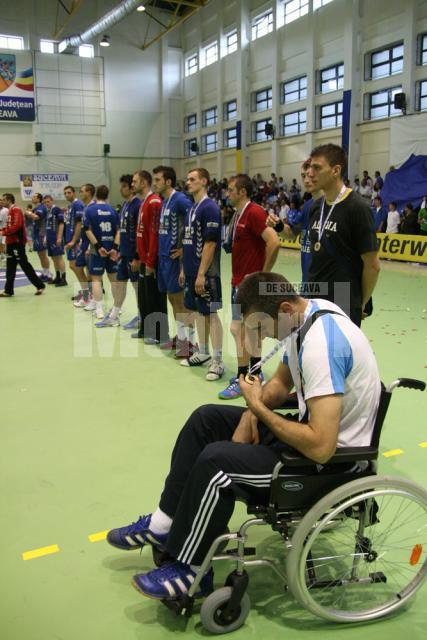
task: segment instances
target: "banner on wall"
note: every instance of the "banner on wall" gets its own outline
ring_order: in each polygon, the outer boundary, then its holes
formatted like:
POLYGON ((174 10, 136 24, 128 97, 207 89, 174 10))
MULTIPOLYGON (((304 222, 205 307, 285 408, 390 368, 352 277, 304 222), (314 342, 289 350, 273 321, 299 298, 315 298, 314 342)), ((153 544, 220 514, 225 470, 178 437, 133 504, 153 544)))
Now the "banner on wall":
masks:
MULTIPOLYGON (((427 236, 417 235, 393 234, 377 233, 377 237, 379 241, 379 257, 394 260, 406 261, 427 264, 427 236)), ((281 246, 286 248, 297 249, 302 249, 298 237, 294 240, 287 240, 281 239, 281 246)))
POLYGON ((30 51, 12 53, 8 50, 0 50, 0 122, 31 122, 35 120, 34 84, 32 55, 30 51))
POLYGON ((64 200, 63 189, 68 185, 69 173, 44 174, 38 173, 36 174, 20 174, 19 179, 20 177, 21 198, 25 201, 31 201, 32 195, 35 193, 40 193, 43 195, 51 195, 54 200, 64 200))

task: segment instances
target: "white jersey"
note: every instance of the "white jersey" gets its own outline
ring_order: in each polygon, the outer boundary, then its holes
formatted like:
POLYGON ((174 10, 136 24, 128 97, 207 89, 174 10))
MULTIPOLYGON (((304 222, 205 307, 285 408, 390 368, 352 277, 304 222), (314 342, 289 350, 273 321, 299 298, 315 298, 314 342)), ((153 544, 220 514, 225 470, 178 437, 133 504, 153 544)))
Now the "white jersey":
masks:
MULTIPOLYGON (((8 214, 9 213, 8 209, 4 207, 0 207, 0 231, 4 228, 5 228, 7 224, 8 214)), ((1 236, 1 232, 0 234, 1 236)))
POLYGON ((334 310, 335 314, 326 314, 319 317, 308 330, 302 342, 299 355, 297 351, 297 331, 293 332, 286 341, 283 362, 289 366, 298 396, 300 419, 306 414, 306 400, 324 395, 342 394, 342 407, 337 446, 342 447, 369 446, 379 403, 381 388, 380 377, 375 357, 368 340, 364 334, 344 313, 338 306, 326 300, 314 299, 309 302, 304 317, 304 322, 316 311, 326 309, 334 310))
POLYGON ((387 219, 387 222, 386 233, 398 233, 398 224, 399 226, 401 220, 400 215, 398 211, 389 211, 387 219))

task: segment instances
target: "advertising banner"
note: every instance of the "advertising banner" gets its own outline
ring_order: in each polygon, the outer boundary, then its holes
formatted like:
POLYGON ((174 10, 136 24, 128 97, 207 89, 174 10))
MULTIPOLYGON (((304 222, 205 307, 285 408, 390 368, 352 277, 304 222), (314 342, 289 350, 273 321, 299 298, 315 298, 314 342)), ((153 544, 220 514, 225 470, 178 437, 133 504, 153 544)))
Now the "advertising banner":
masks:
POLYGON ((32 54, 28 51, 11 53, 11 50, 0 50, 0 122, 31 122, 35 120, 34 82, 33 74, 32 54))
POLYGON ((44 174, 38 173, 36 174, 20 174, 20 179, 21 197, 23 201, 31 201, 32 195, 35 193, 39 193, 43 195, 51 195, 54 200, 64 200, 64 196, 63 191, 64 187, 68 185, 69 174, 65 173, 49 174, 44 174))

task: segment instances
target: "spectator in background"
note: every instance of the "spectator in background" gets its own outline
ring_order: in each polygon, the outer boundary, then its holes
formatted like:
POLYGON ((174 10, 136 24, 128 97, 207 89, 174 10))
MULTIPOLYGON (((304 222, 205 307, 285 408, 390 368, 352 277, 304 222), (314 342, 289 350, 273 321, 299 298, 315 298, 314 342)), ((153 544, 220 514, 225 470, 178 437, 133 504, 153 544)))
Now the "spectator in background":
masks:
POLYGON ((418 221, 418 216, 414 209, 412 203, 406 203, 405 207, 401 221, 400 228, 400 232, 404 234, 415 235, 419 234, 420 228, 418 221))
POLYGON ((379 194, 381 191, 383 187, 384 181, 379 171, 378 170, 374 172, 376 173, 375 174, 374 191, 375 191, 379 194))
POLYGON ((359 193, 364 199, 367 203, 369 205, 371 205, 372 195, 372 181, 369 182, 367 178, 364 177, 361 182, 360 185, 359 193))
POLYGON ((6 228, 8 216, 9 211, 7 207, 5 207, 4 199, 0 195, 0 265, 6 260, 6 237, 2 233, 2 229, 6 228))
MULTIPOLYGON (((354 180, 353 191, 356 193, 360 193, 360 182, 359 178, 356 177, 354 180)), ((348 186, 347 184, 346 186, 348 186)))
POLYGON ((400 218, 400 214, 397 210, 397 206, 395 202, 389 202, 389 209, 387 219, 386 233, 399 233, 400 218))
POLYGON ((366 180, 367 185, 372 189, 373 187, 373 181, 369 174, 367 170, 364 170, 363 173, 363 179, 366 180))
POLYGON ((418 215, 418 220, 420 227, 420 234, 423 235, 427 235, 427 196, 426 196, 423 201, 418 215))
POLYGON ((374 228, 375 232, 381 232, 385 231, 387 224, 387 213, 386 209, 382 205, 382 199, 378 194, 374 199, 372 210, 374 219, 374 228))

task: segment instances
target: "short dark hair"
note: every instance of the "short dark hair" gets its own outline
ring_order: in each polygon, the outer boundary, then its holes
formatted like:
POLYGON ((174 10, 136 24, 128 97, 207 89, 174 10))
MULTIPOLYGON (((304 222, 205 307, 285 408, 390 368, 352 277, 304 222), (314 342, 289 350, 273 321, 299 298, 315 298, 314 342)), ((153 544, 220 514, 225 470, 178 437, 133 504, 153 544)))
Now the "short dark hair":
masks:
POLYGON ((130 189, 132 185, 132 180, 133 176, 130 174, 123 174, 120 178, 119 182, 122 183, 126 184, 130 189))
POLYGON ((412 203, 411 202, 407 202, 409 203, 406 203, 405 208, 412 210, 414 210, 414 207, 412 203))
POLYGON ((6 199, 13 204, 15 204, 15 198, 13 194, 9 193, 4 193, 2 197, 6 199))
POLYGON ((197 172, 200 179, 206 179, 207 181, 207 185, 205 186, 208 186, 210 182, 210 175, 207 169, 203 168, 198 167, 191 169, 187 173, 197 172))
POLYGON ((106 200, 107 199, 109 194, 109 190, 108 186, 104 185, 99 185, 96 189, 96 199, 102 200, 106 200))
POLYGON ((239 286, 236 299, 236 303, 240 305, 242 315, 246 316, 250 313, 262 312, 268 315, 274 319, 278 318, 280 304, 285 301, 296 302, 300 296, 298 295, 293 286, 285 277, 278 273, 262 272, 255 272, 245 277, 239 286))
POLYGON ((397 209, 397 203, 393 201, 392 200, 389 204, 393 206, 397 209))
POLYGON ((64 191, 68 189, 72 190, 73 193, 75 193, 75 188, 73 186, 69 185, 68 185, 64 187, 64 191))
POLYGON ((140 179, 145 180, 150 186, 152 183, 152 177, 150 173, 148 171, 144 170, 140 170, 134 173, 139 176, 140 179))
POLYGON ((382 199, 381 196, 377 195, 374 198, 374 200, 378 200, 381 204, 382 203, 382 199))
POLYGON ((42 203, 43 198, 42 194, 37 192, 38 193, 34 193, 33 196, 37 197, 40 203, 41 201, 42 203))
POLYGON ((176 173, 173 167, 161 165, 159 165, 153 169, 153 173, 156 174, 161 173, 165 181, 170 180, 171 184, 171 187, 175 187, 177 179, 176 178, 176 173))
POLYGON ((347 171, 347 157, 346 153, 343 148, 337 145, 330 143, 326 144, 315 147, 310 154, 311 158, 321 156, 325 157, 331 167, 338 165, 341 167, 341 176, 345 175, 347 171))
POLYGON ((85 187, 84 188, 91 193, 92 198, 93 197, 95 193, 95 186, 91 183, 86 183, 82 185, 81 184, 81 188, 85 187))
POLYGON ((237 189, 239 190, 244 189, 248 198, 251 198, 253 194, 253 183, 250 177, 246 174, 237 174, 229 178, 229 183, 234 182, 237 189))

